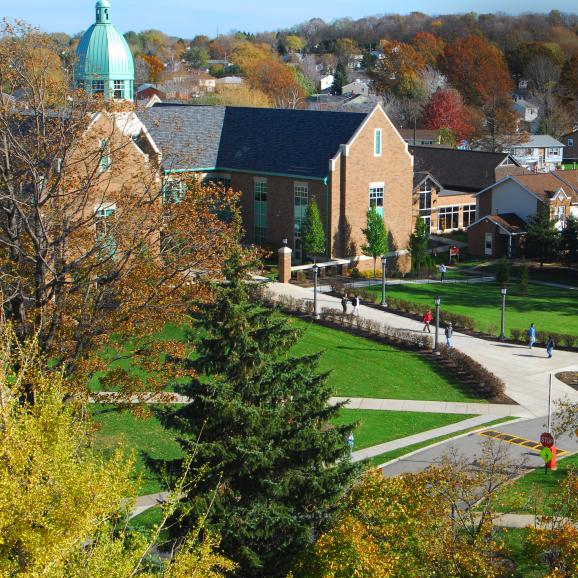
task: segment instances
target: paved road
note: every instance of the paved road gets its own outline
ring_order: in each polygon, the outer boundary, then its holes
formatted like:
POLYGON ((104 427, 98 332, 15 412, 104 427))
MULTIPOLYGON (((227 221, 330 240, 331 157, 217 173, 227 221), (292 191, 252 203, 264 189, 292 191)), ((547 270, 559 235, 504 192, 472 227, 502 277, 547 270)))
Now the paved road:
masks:
MULTIPOLYGON (((384 475, 391 477, 404 473, 421 471, 431 465, 438 464, 443 454, 453 447, 470 458, 474 462, 477 456, 481 454, 483 444, 488 438, 476 433, 472 433, 422 450, 385 464, 382 468, 384 475)), ((546 427, 546 419, 541 417, 509 424, 494 426, 491 429, 501 432, 513 434, 539 442, 539 437, 546 427)), ((518 460, 520 464, 525 463, 529 470, 542 466, 543 462, 537 452, 521 446, 499 441, 494 443, 506 444, 511 456, 518 460)), ((557 440, 558 447, 569 452, 578 452, 577 438, 566 435, 557 440)))
MULTIPOLYGON (((547 414, 548 390, 549 374, 565 370, 578 370, 578 353, 562 351, 555 351, 553 359, 548 359, 543 348, 529 349, 523 346, 485 340, 455 332, 453 342, 454 346, 479 362, 503 380, 506 385, 506 394, 528 411, 529 415, 538 417, 547 414)), ((422 324, 414 320, 374 308, 366 307, 362 305, 360 309, 360 316, 396 327, 421 332, 422 324)), ((270 283, 268 286, 273 294, 291 296, 295 298, 313 300, 313 289, 299 287, 291 284, 270 283)), ((553 378, 553 400, 568 398, 578 403, 578 391, 553 378)), ((339 299, 322 293, 318 295, 319 309, 323 307, 340 308, 339 299)))

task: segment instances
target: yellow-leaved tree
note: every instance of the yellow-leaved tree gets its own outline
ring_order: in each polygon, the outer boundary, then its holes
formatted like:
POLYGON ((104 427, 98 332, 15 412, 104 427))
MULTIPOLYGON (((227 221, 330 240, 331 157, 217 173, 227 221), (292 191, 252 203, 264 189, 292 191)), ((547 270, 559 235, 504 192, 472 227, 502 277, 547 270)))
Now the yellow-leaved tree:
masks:
MULTIPOLYGON (((136 484, 131 480, 132 460, 121 447, 107 458, 91 450, 91 424, 84 407, 64 402, 65 391, 62 371, 49 371, 34 340, 23 344, 3 322, 0 326, 0 576, 53 577, 66 576, 100 578, 141 576, 194 577, 218 577, 235 566, 217 553, 218 539, 205 534, 202 539, 199 526, 162 561, 154 555, 162 525, 148 534, 132 530, 128 524, 128 517, 135 500, 136 484), (25 391, 32 384, 36 393, 34 404, 26 400, 25 391)), ((166 505, 167 516, 176 500, 171 498, 166 505)), ((182 491, 183 478, 175 491, 182 491)))

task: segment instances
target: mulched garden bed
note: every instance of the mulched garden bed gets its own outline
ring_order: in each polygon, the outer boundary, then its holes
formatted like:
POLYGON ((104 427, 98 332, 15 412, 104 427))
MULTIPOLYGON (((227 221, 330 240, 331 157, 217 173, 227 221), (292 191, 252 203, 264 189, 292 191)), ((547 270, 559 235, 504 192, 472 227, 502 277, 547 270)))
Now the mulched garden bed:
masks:
POLYGON ((578 371, 569 371, 567 372, 562 372, 555 374, 555 377, 567 385, 578 391, 578 371))

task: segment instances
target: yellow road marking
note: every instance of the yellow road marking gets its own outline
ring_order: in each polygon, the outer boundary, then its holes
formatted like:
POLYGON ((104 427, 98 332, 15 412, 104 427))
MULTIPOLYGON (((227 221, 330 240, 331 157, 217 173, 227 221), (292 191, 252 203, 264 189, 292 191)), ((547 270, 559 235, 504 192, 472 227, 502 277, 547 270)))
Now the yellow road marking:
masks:
MULTIPOLYGON (((488 437, 530 449, 539 453, 544 446, 539 442, 518 436, 490 429, 478 433, 483 436, 488 437)), ((568 451, 557 448, 557 458, 570 452, 568 451)))

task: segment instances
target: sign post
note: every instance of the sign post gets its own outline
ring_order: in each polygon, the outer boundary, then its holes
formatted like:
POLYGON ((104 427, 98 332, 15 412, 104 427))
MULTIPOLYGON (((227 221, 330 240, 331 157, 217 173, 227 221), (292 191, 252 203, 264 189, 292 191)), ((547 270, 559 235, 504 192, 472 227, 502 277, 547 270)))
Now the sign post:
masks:
POLYGON ((556 453, 555 440, 552 434, 548 431, 549 432, 543 432, 540 437, 540 442, 544 448, 540 451, 540 455, 545 463, 545 472, 546 474, 548 469, 555 470, 557 469, 556 462, 556 453))

